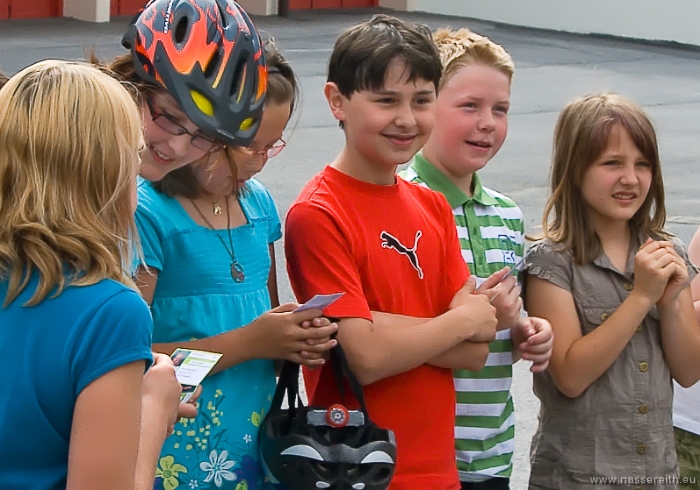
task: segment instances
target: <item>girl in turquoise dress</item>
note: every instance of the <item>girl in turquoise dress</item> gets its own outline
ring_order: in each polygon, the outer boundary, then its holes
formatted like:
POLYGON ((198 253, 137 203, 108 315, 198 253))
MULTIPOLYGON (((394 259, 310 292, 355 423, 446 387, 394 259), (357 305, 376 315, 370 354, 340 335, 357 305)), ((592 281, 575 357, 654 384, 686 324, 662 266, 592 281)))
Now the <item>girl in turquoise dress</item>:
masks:
POLYGON ((204 381, 198 416, 180 422, 165 443, 160 458, 154 487, 169 490, 180 488, 250 490, 263 488, 264 478, 258 455, 258 428, 268 409, 276 383, 273 359, 286 358, 302 362, 335 345, 328 335, 337 327, 319 316, 319 310, 291 314, 296 304, 278 305, 273 243, 281 237, 280 219, 274 202, 266 188, 251 176, 260 171, 269 158, 278 154, 285 144, 281 137, 294 107, 297 91, 296 77, 287 63, 270 43, 266 48, 269 71, 267 99, 260 127, 250 147, 230 149, 208 155, 200 162, 172 172, 159 182, 140 181, 137 221, 146 267, 139 268, 138 281, 146 300, 150 302, 154 321, 153 350, 170 354, 176 347, 208 350, 224 354, 211 375, 204 381), (289 324, 290 314, 299 325, 289 324))

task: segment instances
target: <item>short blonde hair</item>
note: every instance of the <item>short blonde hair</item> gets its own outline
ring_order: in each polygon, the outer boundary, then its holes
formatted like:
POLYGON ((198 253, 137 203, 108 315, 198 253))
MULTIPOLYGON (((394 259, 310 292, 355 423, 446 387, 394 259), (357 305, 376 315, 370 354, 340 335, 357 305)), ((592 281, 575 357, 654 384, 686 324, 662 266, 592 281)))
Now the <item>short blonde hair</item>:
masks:
POLYGON ((440 87, 444 86, 455 73, 463 67, 473 65, 481 65, 491 67, 506 75, 510 84, 515 68, 511 57, 501 45, 495 43, 488 38, 475 33, 466 28, 462 28, 456 31, 449 28, 440 28, 433 35, 433 39, 438 48, 443 70, 440 87))
POLYGON ((132 97, 119 82, 85 63, 48 60, 33 65, 14 75, 0 92, 0 242, 0 277, 10 282, 4 304, 8 305, 22 292, 33 274, 39 274, 39 285, 26 305, 36 305, 54 290, 57 296, 67 284, 80 286, 93 284, 108 278, 133 286, 133 282, 123 268, 131 263, 133 244, 130 238, 137 236, 134 224, 132 202, 143 140, 140 112, 132 97))

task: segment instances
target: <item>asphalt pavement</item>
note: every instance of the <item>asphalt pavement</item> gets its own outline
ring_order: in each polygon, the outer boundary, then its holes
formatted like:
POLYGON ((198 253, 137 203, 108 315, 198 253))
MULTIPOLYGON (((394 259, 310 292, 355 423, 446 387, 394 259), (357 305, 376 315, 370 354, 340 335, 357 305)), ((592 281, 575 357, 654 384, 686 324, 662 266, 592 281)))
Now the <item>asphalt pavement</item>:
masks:
MULTIPOLYGON (((547 181, 553 128, 559 111, 568 101, 580 95, 600 91, 615 91, 633 99, 648 111, 658 130, 667 201, 668 228, 687 242, 700 222, 700 198, 695 192, 700 144, 700 49, 674 44, 642 43, 607 37, 576 35, 507 26, 464 18, 397 12, 399 17, 423 22, 434 28, 442 26, 467 27, 503 45, 513 57, 517 68, 513 82, 509 133, 505 146, 481 173, 483 183, 510 196, 519 203, 525 214, 527 231, 536 232, 548 193, 547 181)), ((343 135, 330 113, 322 93, 327 62, 336 36, 342 28, 367 19, 378 9, 294 11, 290 17, 253 17, 256 25, 274 37, 301 80, 302 94, 301 110, 290 126, 287 149, 269 163, 260 176, 275 197, 282 217, 305 183, 338 153, 343 143, 343 135)), ((76 59, 92 51, 105 59, 123 52, 119 42, 129 18, 117 18, 108 24, 93 24, 70 19, 0 20, 0 69, 10 74, 33 62, 48 58, 76 59)), ((514 383, 517 427, 515 465, 512 490, 525 490, 529 470, 528 455, 529 442, 536 425, 538 402, 531 390, 531 378, 526 364, 518 363, 514 383)), ((277 248, 281 301, 294 299, 285 275, 283 249, 277 248)))

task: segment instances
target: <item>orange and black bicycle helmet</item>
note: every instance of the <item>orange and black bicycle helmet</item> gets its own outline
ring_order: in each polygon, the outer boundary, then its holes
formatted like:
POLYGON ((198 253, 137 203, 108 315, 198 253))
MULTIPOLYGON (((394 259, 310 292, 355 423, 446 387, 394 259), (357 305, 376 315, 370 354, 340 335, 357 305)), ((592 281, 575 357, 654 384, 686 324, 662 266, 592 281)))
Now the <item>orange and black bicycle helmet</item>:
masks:
POLYGON ((267 79, 267 68, 259 35, 245 11, 234 0, 151 0, 133 20, 121 42, 133 54, 135 70, 143 80, 163 88, 176 100, 189 119, 205 133, 215 137, 228 144, 247 147, 255 136, 261 120, 267 79))

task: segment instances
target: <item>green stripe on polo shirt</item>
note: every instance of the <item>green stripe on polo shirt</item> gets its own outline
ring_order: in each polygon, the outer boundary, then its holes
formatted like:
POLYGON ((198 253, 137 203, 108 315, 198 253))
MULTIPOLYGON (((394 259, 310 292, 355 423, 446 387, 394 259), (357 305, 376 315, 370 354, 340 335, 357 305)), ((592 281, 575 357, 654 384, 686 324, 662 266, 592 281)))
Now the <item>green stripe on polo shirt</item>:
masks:
POLYGON ((514 427, 511 426, 507 431, 492 438, 487 441, 457 440, 455 446, 458 451, 485 451, 491 449, 500 443, 505 442, 514 437, 514 427))
MULTIPOLYGON (((479 472, 490 468, 509 465, 512 459, 513 453, 509 452, 484 460, 475 460, 469 467, 469 472, 479 472)), ((511 469, 501 472, 502 475, 510 476, 511 469)), ((458 463, 458 469, 461 471, 466 471, 459 462, 458 463)))
POLYGON ((477 372, 462 370, 454 370, 459 375, 455 377, 463 379, 494 379, 510 377, 512 376, 512 366, 511 364, 503 366, 486 366, 481 370, 477 372))
POLYGON ((460 391, 456 393, 456 401, 460 404, 499 404, 506 403, 509 397, 508 391, 481 392, 471 391, 460 391))
POLYGON ((512 348, 512 343, 510 339, 506 340, 495 340, 489 343, 489 351, 492 353, 498 353, 511 352, 512 348))

